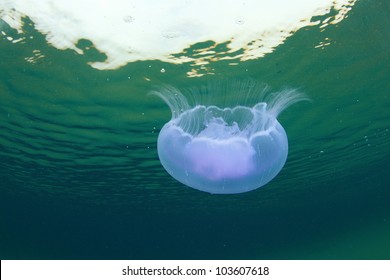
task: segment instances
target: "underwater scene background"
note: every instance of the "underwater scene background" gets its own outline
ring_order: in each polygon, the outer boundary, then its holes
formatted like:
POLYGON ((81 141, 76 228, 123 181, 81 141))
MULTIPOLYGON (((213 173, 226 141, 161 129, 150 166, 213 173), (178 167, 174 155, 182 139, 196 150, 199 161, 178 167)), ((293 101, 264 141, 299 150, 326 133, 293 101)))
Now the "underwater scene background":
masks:
MULTIPOLYGON (((223 59, 227 44, 216 45, 211 41, 200 42, 184 50, 187 57, 202 56, 202 50, 213 48, 215 59, 209 60, 207 65, 190 62, 175 63, 156 59, 139 60, 113 69, 98 69, 90 65, 90 61, 104 61, 106 57, 87 40, 80 40, 77 45, 84 53, 78 53, 71 49, 60 50, 47 43, 45 35, 38 32, 29 18, 24 19, 23 33, 19 33, 2 19, 0 26, 0 259, 390 259, 390 10, 389 1, 356 1, 342 21, 325 26, 320 24, 307 26, 291 33, 285 41, 261 57, 249 60, 223 59), (268 184, 254 191, 231 195, 215 195, 188 188, 170 177, 161 165, 157 153, 157 139, 159 131, 170 118, 170 110, 161 100, 148 94, 154 87, 164 84, 186 89, 203 85, 216 79, 234 80, 248 78, 265 83, 275 91, 296 87, 312 100, 296 104, 281 114, 278 119, 287 132, 289 143, 288 159, 280 174, 268 184)), ((325 17, 316 17, 311 21, 324 21, 325 17)))

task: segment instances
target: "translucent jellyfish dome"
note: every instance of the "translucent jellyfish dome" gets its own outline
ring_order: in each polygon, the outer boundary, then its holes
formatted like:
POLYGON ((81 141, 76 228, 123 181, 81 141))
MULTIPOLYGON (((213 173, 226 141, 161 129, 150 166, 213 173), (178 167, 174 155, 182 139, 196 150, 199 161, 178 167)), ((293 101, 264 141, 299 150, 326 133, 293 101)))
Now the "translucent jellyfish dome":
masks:
MULTIPOLYGON (((197 103, 191 106, 184 94, 174 87, 166 86, 152 93, 163 99, 171 109, 172 118, 160 131, 158 139, 158 153, 160 161, 168 173, 181 183, 198 190, 216 194, 230 194, 246 192, 256 189, 270 182, 282 169, 286 161, 288 153, 288 139, 284 129, 277 119, 278 115, 290 105, 306 98, 296 90, 286 90, 275 93, 267 93, 267 89, 262 85, 252 82, 228 85, 225 84, 220 96, 233 96, 247 100, 251 98, 257 98, 258 102, 251 106, 238 105, 230 107, 222 107, 197 103)), ((191 90, 189 96, 196 100, 199 95, 212 95, 214 90, 222 90, 214 85, 204 88, 191 90)))

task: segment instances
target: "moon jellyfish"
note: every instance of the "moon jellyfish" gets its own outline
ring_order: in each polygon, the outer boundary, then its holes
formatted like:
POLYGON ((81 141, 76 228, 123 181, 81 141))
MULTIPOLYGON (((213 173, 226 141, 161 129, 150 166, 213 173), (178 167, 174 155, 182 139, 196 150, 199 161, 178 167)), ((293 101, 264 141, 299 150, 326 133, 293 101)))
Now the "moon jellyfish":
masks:
POLYGON ((253 82, 248 83, 224 84, 223 88, 214 85, 190 91, 190 97, 194 99, 206 94, 209 98, 218 91, 218 96, 237 100, 241 97, 245 102, 241 105, 237 105, 229 107, 198 103, 191 105, 183 93, 174 87, 166 86, 151 93, 164 100, 171 109, 172 117, 170 121, 164 125, 159 134, 157 146, 160 162, 169 174, 181 183, 198 190, 216 194, 230 194, 246 192, 256 189, 270 182, 281 170, 286 162, 288 151, 288 139, 284 129, 277 119, 278 115, 293 103, 305 99, 303 95, 294 90, 286 90, 275 93, 269 93, 265 87, 253 82), (252 106, 245 105, 251 97, 256 99, 252 106))

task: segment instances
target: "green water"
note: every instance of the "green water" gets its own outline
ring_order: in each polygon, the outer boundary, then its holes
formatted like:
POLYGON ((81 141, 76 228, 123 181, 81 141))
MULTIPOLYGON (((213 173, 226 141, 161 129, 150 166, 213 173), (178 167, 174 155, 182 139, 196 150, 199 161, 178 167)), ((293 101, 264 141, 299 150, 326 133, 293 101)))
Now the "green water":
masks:
MULTIPOLYGON (((209 65, 215 74, 189 79, 186 74, 192 67, 188 64, 177 65, 154 61, 136 62, 116 70, 104 71, 91 68, 87 63, 105 58, 93 49, 81 56, 71 51, 60 51, 46 44, 45 38, 30 26, 25 28, 25 40, 16 44, 9 42, 4 35, 0 38, 0 258, 5 259, 316 259, 390 259, 390 251, 390 16, 389 1, 357 1, 346 20, 323 29, 315 26, 298 31, 272 53, 262 58, 229 66, 230 61, 220 60, 209 65), (160 164, 156 150, 156 143, 159 131, 170 118, 170 110, 160 99, 146 94, 154 87, 165 83, 182 88, 201 85, 215 79, 243 79, 248 77, 266 83, 277 91, 286 87, 298 88, 312 99, 311 103, 300 103, 283 112, 279 119, 289 136, 289 157, 283 170, 272 182, 255 191, 237 195, 213 195, 188 188, 171 178, 160 164), (325 41, 331 43, 324 47, 314 47, 325 41)), ((0 28, 9 34, 13 31, 2 22, 0 28)), ((89 42, 80 42, 80 46, 87 48, 89 42)))

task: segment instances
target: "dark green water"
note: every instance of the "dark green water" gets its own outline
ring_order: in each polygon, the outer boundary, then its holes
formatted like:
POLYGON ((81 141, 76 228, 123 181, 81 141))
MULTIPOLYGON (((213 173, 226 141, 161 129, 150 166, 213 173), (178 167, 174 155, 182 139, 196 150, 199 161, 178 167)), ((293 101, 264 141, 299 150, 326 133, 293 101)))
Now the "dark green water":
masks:
MULTIPOLYGON (((298 31, 272 53, 263 58, 230 66, 223 60, 211 63, 215 74, 192 79, 185 76, 191 65, 176 65, 154 61, 132 63, 118 70, 104 71, 91 68, 86 62, 104 59, 102 55, 92 50, 81 56, 71 51, 60 51, 46 44, 45 38, 31 28, 25 28, 24 41, 14 44, 1 35, 0 49, 0 259, 390 259, 390 7, 388 1, 366 1, 357 1, 347 19, 323 29, 315 26, 298 31), (282 172, 269 184, 255 191, 237 195, 213 195, 188 188, 177 182, 167 174, 159 162, 156 150, 157 133, 170 117, 170 111, 162 101, 147 94, 150 89, 163 83, 183 88, 204 84, 216 78, 233 79, 249 77, 266 83, 276 90, 286 87, 300 88, 313 102, 294 105, 278 118, 288 133, 290 148, 288 160, 282 172), (314 48, 326 39, 330 44, 324 47, 314 48), (34 56, 34 64, 25 59, 34 56)), ((13 31, 2 22, 1 28, 9 34, 13 31)))

